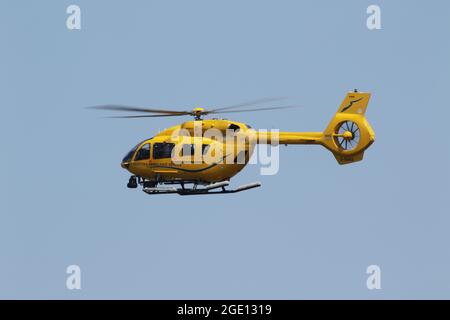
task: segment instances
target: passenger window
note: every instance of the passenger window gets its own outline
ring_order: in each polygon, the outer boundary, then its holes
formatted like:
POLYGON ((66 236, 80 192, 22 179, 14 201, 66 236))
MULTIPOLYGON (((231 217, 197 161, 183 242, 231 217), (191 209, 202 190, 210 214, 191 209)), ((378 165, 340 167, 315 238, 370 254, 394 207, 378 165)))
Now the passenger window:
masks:
POLYGON ((183 144, 182 148, 182 152, 181 156, 193 156, 194 154, 194 145, 192 144, 183 144))
MULTIPOLYGON (((195 154, 195 144, 184 144, 182 147, 181 156, 194 156, 195 154)), ((207 144, 202 144, 202 153, 204 156, 207 152, 209 148, 209 145, 207 144)))
POLYGON ((150 144, 144 144, 139 150, 136 155, 135 157, 135 161, 143 160, 147 160, 150 159, 150 144))
POLYGON ((208 151, 210 146, 209 144, 203 144, 202 147, 202 153, 203 155, 207 154, 208 151))
POLYGON ((175 145, 176 144, 170 143, 155 143, 153 146, 153 159, 171 158, 172 154, 172 151, 175 145))
POLYGON ((234 131, 234 132, 238 132, 240 129, 240 127, 238 125, 234 124, 230 124, 228 127, 228 129, 234 131))

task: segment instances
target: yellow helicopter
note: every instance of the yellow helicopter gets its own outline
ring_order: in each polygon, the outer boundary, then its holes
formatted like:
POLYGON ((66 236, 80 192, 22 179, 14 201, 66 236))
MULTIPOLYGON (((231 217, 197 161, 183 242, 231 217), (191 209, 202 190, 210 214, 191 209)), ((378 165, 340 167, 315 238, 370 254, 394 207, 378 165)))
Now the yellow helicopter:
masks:
POLYGON ((139 143, 127 153, 120 165, 132 174, 127 184, 128 188, 137 188, 140 184, 145 192, 150 195, 159 194, 200 195, 209 194, 234 193, 261 186, 258 182, 247 184, 234 189, 227 189, 230 179, 242 170, 248 163, 256 144, 286 145, 293 144, 315 144, 323 146, 332 152, 339 164, 347 164, 362 160, 364 152, 375 141, 375 134, 365 117, 365 113, 371 94, 355 90, 348 93, 333 118, 323 132, 289 132, 257 131, 244 123, 222 119, 202 119, 204 115, 212 114, 268 110, 294 107, 292 106, 239 109, 246 106, 268 101, 271 99, 262 100, 209 110, 198 108, 188 111, 178 111, 141 108, 118 105, 104 105, 91 107, 97 109, 146 113, 138 115, 118 116, 117 118, 169 117, 191 115, 194 119, 166 129, 160 132, 155 136, 139 143))

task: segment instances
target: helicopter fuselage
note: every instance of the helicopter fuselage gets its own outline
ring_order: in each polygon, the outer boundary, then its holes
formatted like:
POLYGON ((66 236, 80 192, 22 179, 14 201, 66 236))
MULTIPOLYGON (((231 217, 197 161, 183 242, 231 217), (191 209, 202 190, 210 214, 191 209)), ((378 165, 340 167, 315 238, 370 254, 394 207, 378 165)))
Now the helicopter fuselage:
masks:
POLYGON ((238 136, 246 138, 254 131, 246 124, 229 120, 210 119, 189 121, 164 130, 153 137, 143 141, 130 151, 123 160, 121 166, 133 174, 149 181, 162 182, 192 181, 202 183, 208 183, 227 180, 241 171, 249 161, 253 151, 251 144, 247 142, 237 143, 238 136), (237 135, 230 138, 233 134, 237 135))

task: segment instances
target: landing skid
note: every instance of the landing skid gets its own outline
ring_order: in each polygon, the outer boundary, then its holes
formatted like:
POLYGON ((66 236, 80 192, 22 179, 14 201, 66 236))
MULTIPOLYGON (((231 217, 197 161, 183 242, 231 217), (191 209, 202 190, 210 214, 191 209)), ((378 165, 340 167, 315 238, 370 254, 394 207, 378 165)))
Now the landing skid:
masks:
POLYGON ((182 188, 170 187, 151 187, 143 188, 144 192, 150 195, 161 194, 168 194, 175 193, 181 195, 199 195, 216 194, 235 193, 247 190, 261 186, 261 183, 257 182, 243 185, 235 189, 226 189, 224 188, 230 184, 227 180, 222 182, 214 183, 201 188, 197 188, 197 183, 191 188, 185 188, 182 184, 182 188))

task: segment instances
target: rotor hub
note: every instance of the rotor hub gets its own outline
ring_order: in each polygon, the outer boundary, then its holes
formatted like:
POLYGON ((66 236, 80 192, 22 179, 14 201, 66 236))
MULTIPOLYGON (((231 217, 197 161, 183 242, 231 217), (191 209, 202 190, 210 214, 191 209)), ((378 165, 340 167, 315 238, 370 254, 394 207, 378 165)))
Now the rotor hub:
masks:
POLYGON ((357 124, 351 120, 347 120, 340 123, 335 130, 334 137, 335 142, 338 147, 345 151, 349 151, 353 150, 358 147, 360 140, 361 133, 359 128, 357 124))
POLYGON ((204 108, 198 107, 196 108, 195 108, 191 111, 195 114, 200 114, 204 112, 205 110, 204 108))
POLYGON ((201 120, 201 117, 204 113, 205 115, 205 109, 200 107, 199 107, 192 109, 192 115, 193 115, 195 120, 201 120))
POLYGON ((342 135, 344 139, 348 140, 352 140, 353 138, 353 133, 350 131, 345 131, 342 135))

